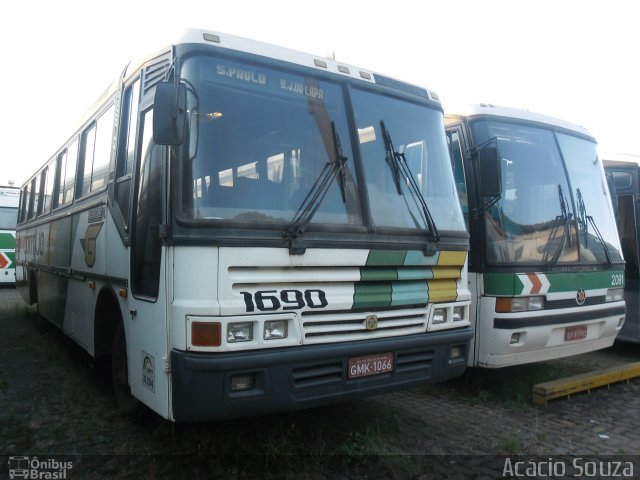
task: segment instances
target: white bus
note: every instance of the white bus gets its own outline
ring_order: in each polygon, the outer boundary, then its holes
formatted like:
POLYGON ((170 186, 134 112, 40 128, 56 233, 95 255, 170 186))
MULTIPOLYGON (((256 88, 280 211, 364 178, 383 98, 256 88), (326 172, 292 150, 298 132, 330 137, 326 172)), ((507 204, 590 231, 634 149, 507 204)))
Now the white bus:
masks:
POLYGON ((15 248, 16 226, 17 222, 20 193, 20 188, 8 185, 6 186, 0 186, 0 285, 11 284, 15 284, 15 248))
POLYGON ((432 91, 357 67, 221 33, 190 30, 170 46, 128 67, 59 149, 24 185, 18 230, 17 285, 27 301, 97 358, 111 355, 116 400, 125 411, 136 412, 141 402, 166 419, 196 421, 235 417, 308 407, 444 380, 464 373, 471 336, 466 265, 469 238, 457 197, 446 141, 441 103, 432 91), (418 151, 420 174, 408 168, 404 152, 410 145, 414 163, 418 151))
POLYGON ((472 308, 471 321, 475 328, 475 338, 469 357, 469 366, 494 368, 564 357, 607 347, 612 345, 625 320, 624 287, 624 263, 603 167, 596 151, 596 141, 585 129, 558 119, 522 110, 486 105, 469 105, 445 113, 445 123, 457 187, 471 237, 469 268, 472 308))
POLYGON ((625 259, 625 288, 624 292, 627 311, 625 324, 617 338, 624 341, 640 343, 640 246, 639 242, 640 214, 640 155, 624 154, 610 154, 603 157, 604 168, 610 179, 610 190, 616 211, 616 217, 623 255, 625 259))

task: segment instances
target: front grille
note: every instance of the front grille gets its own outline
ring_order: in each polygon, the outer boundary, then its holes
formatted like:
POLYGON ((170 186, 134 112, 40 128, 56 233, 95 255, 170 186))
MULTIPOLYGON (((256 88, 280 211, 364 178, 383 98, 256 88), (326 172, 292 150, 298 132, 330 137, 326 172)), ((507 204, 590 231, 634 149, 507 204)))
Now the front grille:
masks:
POLYGON ((377 321, 377 328, 367 331, 366 319, 372 312, 326 312, 322 315, 307 316, 303 314, 302 330, 305 343, 316 343, 370 339, 374 338, 422 333, 426 331, 427 325, 427 309, 418 309, 400 310, 392 309, 385 311, 378 310, 375 314, 377 321))

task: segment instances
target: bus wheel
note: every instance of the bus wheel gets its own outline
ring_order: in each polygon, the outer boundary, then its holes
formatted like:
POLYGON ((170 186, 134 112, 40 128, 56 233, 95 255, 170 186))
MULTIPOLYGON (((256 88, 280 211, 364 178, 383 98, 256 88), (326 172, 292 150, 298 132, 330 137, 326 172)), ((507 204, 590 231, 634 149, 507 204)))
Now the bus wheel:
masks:
POLYGON ((135 420, 141 420, 145 410, 143 404, 132 395, 128 377, 127 356, 125 335, 123 323, 120 321, 114 336, 112 350, 112 361, 111 368, 113 385, 117 408, 131 418, 135 420))

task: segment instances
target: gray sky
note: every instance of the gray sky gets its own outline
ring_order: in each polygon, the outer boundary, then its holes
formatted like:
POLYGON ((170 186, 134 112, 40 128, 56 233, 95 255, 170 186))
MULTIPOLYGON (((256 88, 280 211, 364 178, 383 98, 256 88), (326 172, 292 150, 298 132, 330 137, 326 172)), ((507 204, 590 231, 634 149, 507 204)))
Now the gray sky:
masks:
POLYGON ((129 0, 89 1, 64 0, 36 2, 10 2, 3 5, 0 28, 3 51, 2 73, 0 77, 1 133, 5 155, 1 161, 0 184, 12 178, 20 185, 69 137, 77 120, 143 45, 179 28, 194 27, 221 31, 323 56, 334 53, 338 60, 434 89, 445 103, 482 102, 526 109, 555 116, 588 128, 599 141, 601 155, 615 152, 640 154, 640 4, 632 0, 519 0, 393 1, 327 0, 312 2, 274 0, 270 1, 129 0))

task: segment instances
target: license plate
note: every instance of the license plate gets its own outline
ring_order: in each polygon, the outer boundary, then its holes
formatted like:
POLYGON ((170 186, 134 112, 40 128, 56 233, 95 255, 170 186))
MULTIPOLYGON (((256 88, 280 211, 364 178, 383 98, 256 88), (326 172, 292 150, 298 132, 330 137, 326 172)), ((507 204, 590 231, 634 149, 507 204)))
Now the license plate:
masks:
POLYGON ((374 375, 390 372, 393 370, 393 354, 389 351, 388 353, 376 354, 351 358, 348 362, 348 377, 349 379, 374 375))
POLYGON ((565 341, 572 341, 581 339, 586 338, 587 334, 587 330, 588 330, 586 325, 580 325, 578 326, 567 327, 565 331, 565 341))

